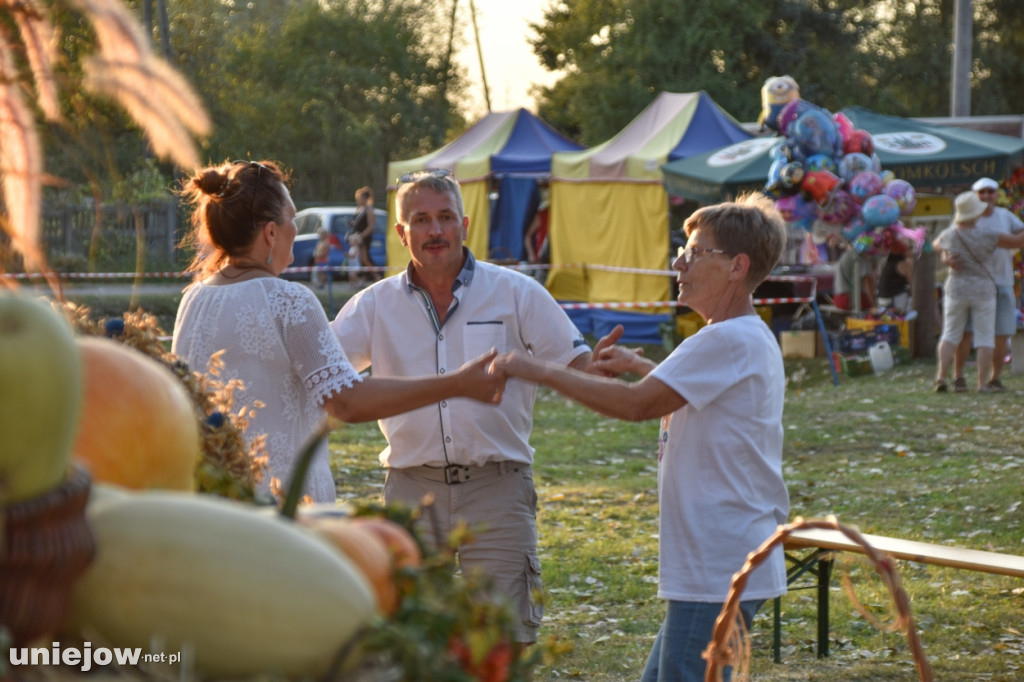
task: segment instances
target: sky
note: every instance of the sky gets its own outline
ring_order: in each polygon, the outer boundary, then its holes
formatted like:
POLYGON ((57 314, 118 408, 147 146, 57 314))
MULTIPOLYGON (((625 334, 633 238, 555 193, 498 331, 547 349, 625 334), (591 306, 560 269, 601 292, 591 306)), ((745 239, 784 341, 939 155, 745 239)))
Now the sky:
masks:
MULTIPOLYGON (((545 9, 552 0, 474 0, 487 81, 492 111, 505 111, 523 107, 532 111, 536 109, 533 99, 529 94, 529 87, 535 83, 550 85, 558 78, 540 66, 527 41, 532 32, 528 29, 528 22, 540 22, 545 9)), ((470 121, 482 117, 487 111, 481 77, 480 62, 475 41, 469 0, 459 0, 456 20, 462 28, 465 43, 457 57, 466 69, 470 80, 469 95, 471 99, 466 108, 470 121)))

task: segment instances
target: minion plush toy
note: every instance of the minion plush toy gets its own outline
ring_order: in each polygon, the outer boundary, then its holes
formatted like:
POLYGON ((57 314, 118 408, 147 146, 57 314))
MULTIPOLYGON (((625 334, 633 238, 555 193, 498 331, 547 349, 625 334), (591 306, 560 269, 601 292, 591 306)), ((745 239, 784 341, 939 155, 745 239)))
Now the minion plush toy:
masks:
POLYGON ((758 117, 759 128, 763 131, 766 127, 777 132, 779 131, 777 119, 783 107, 790 102, 801 98, 798 83, 791 77, 786 75, 779 77, 771 77, 766 80, 761 90, 762 109, 758 117))

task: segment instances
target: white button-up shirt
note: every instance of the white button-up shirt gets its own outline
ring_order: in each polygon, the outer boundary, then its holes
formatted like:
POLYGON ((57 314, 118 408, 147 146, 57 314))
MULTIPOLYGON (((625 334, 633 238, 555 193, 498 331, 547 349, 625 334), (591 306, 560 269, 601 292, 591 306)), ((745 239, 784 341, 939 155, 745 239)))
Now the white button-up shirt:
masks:
MULTIPOLYGON (((331 325, 351 363, 361 372, 371 365, 374 377, 408 377, 446 374, 495 347, 500 352, 516 350, 530 353, 539 358, 566 365, 590 349, 576 327, 543 286, 535 280, 513 270, 478 261, 470 254, 453 287, 454 299, 442 325, 427 293, 412 283, 408 271, 381 281, 351 297, 331 325)), ((508 380, 501 405, 491 405, 465 398, 453 398, 379 421, 379 426, 389 444, 379 457, 385 467, 477 465, 504 460, 532 463, 534 449, 529 444, 536 385, 517 379, 508 380)))

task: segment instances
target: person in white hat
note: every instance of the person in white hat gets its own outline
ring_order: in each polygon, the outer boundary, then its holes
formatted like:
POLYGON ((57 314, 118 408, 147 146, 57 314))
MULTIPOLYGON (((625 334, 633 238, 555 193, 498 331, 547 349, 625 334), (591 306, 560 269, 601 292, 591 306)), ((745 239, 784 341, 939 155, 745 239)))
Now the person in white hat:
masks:
POLYGON ((994 391, 988 384, 991 377, 995 330, 996 281, 990 267, 992 253, 999 248, 1021 248, 1024 244, 1024 233, 1006 234, 980 227, 978 222, 989 206, 974 191, 968 191, 956 196, 954 222, 934 239, 933 244, 943 263, 959 262, 958 267, 948 267, 943 293, 943 328, 938 350, 938 364, 934 390, 941 393, 948 390, 947 369, 964 337, 968 314, 973 320, 973 340, 978 368, 977 389, 980 394, 994 391))
MULTIPOLYGON (((1013 255, 1012 250, 997 248, 993 253, 990 265, 997 288, 996 301, 995 341, 991 373, 986 385, 996 391, 1005 391, 1000 376, 1009 347, 1010 339, 1016 332, 1017 301, 1014 295, 1014 277, 1012 261, 1013 255)), ((1024 222, 1007 209, 996 206, 1000 186, 995 180, 986 177, 978 180, 972 185, 972 190, 989 206, 978 220, 979 228, 990 229, 1003 233, 1015 233, 1024 231, 1024 222)), ((958 347, 954 361, 954 391, 967 391, 967 385, 964 376, 964 368, 972 346, 972 321, 969 316, 964 338, 958 347)), ((950 267, 956 267, 960 263, 953 262, 950 267)))

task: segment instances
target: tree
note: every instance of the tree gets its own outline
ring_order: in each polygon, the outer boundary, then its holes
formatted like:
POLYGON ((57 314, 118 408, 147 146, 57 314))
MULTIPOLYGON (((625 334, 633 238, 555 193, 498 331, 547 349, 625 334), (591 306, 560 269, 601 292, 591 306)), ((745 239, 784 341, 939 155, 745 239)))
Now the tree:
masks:
MULTIPOLYGON (((553 0, 540 24, 532 24, 534 53, 546 68, 566 72, 556 84, 540 91, 538 112, 560 130, 588 144, 598 144, 620 130, 661 91, 706 91, 724 108, 742 121, 754 121, 760 108, 760 88, 768 77, 787 74, 798 80, 802 98, 832 110, 855 104, 889 114, 909 116, 948 115, 953 0, 765 0, 755 3, 738 0, 553 0)), ((975 114, 999 114, 1024 110, 1024 94, 1016 83, 1024 66, 1024 15, 1019 10, 1019 0, 974 0, 975 32, 972 105, 975 114)))
POLYGON ((0 16, 0 148, 4 150, 2 165, 4 218, 2 228, 30 271, 45 267, 39 244, 42 186, 46 177, 39 130, 40 118, 55 126, 65 125, 80 91, 116 102, 143 131, 155 153, 188 167, 198 162, 193 136, 207 134, 210 125, 202 105, 182 78, 154 55, 140 27, 118 0, 71 0, 46 4, 29 2, 9 3, 0 16), (81 35, 89 34, 88 40, 59 42, 55 25, 82 27, 81 35), (25 92, 34 94, 31 101, 25 99, 25 92))
POLYGON ((547 9, 544 25, 531 25, 537 36, 532 45, 542 64, 552 69, 565 69, 567 76, 542 92, 539 110, 552 124, 592 145, 617 132, 661 91, 705 91, 740 120, 754 120, 760 108, 760 88, 767 77, 789 73, 802 84, 804 96, 824 106, 835 104, 836 94, 848 88, 857 61, 862 58, 855 49, 860 38, 873 25, 866 11, 868 0, 770 0, 759 3, 713 0, 561 0, 547 9))
POLYGON ((278 158, 293 170, 293 194, 298 202, 350 201, 355 189, 365 184, 384 189, 386 161, 424 152, 444 142, 450 130, 465 126, 452 105, 464 87, 461 74, 446 63, 448 31, 443 24, 447 2, 420 0, 321 2, 314 0, 264 0, 236 6, 222 6, 211 15, 207 1, 183 0, 171 7, 172 34, 177 62, 203 92, 218 125, 207 150, 213 160, 243 156, 278 158))

